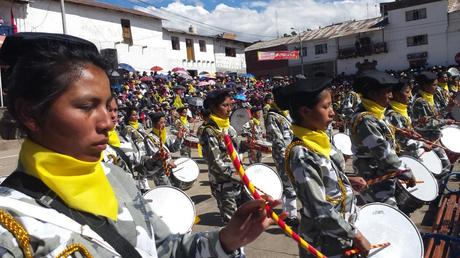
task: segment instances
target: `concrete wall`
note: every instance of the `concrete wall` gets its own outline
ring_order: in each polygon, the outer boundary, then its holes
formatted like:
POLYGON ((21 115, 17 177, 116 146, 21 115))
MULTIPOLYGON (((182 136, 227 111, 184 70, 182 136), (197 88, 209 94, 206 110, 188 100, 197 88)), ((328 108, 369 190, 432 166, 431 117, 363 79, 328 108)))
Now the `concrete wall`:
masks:
POLYGON ((246 73, 245 46, 243 43, 236 42, 228 40, 222 39, 214 39, 214 50, 216 66, 216 71, 224 72, 228 71, 242 73, 246 73), (236 57, 225 56, 225 47, 236 48, 236 57))
POLYGON ((169 54, 168 57, 168 66, 164 67, 167 71, 175 67, 182 67, 188 70, 197 70, 198 73, 203 71, 212 72, 216 72, 214 52, 213 38, 187 34, 170 32, 163 30, 163 40, 169 54), (195 61, 187 60, 186 39, 192 39, 194 44, 195 61), (173 50, 172 48, 171 37, 178 37, 180 42, 180 50, 173 50), (206 43, 206 52, 200 52, 199 40, 204 40, 206 43))

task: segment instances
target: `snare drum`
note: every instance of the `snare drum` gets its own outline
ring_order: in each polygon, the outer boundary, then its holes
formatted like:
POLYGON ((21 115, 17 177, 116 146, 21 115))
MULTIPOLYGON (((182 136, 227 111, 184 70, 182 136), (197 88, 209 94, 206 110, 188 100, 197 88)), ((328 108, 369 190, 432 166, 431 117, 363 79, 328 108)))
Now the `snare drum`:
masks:
POLYGON ((353 155, 352 148, 352 143, 350 137, 346 134, 342 133, 338 133, 333 136, 333 138, 334 146, 340 150, 343 154, 347 156, 351 156, 353 155))
POLYGON ((421 207, 425 204, 434 200, 438 195, 439 190, 437 181, 429 170, 420 162, 416 159, 412 157, 408 156, 401 156, 400 158, 403 163, 409 168, 410 168, 416 179, 417 180, 423 181, 423 183, 417 183, 415 187, 407 188, 403 185, 397 182, 397 186, 395 196, 400 209, 405 212, 410 213, 421 207))
POLYGON ((185 137, 184 141, 184 145, 194 149, 197 149, 198 148, 199 140, 197 137, 191 136, 187 136, 189 137, 185 137))
POLYGON ((194 204, 187 194, 177 188, 169 186, 159 186, 156 188, 148 191, 144 196, 144 197, 151 209, 169 228, 172 234, 184 234, 191 231, 191 229, 194 224, 196 213, 194 204))
POLYGON ((195 182, 199 174, 199 168, 196 162, 189 158, 180 158, 174 161, 176 168, 172 169, 170 178, 172 185, 179 188, 183 190, 187 190, 191 188, 195 182))
POLYGON ((441 136, 440 140, 443 146, 447 148, 448 149, 447 154, 452 164, 456 162, 456 161, 460 155, 460 128, 457 126, 451 125, 445 127, 441 129, 441 136))
POLYGON ((264 153, 271 153, 272 151, 272 143, 262 140, 255 140, 252 145, 252 147, 250 143, 249 146, 253 148, 252 149, 260 151, 264 153))
POLYGON ((390 242, 390 246, 383 248, 372 249, 367 257, 375 258, 404 258, 408 257, 415 258, 422 258, 424 255, 424 248, 422 239, 420 233, 415 225, 405 214, 389 205, 381 203, 371 203, 363 206, 359 211, 355 226, 371 244, 380 244, 390 242))
POLYGON ((434 151, 430 151, 428 152, 424 152, 419 158, 424 166, 431 172, 436 176, 441 174, 443 169, 441 160, 438 156, 434 151))
MULTIPOLYGON (((282 182, 278 174, 272 169, 268 166, 263 164, 254 164, 247 167, 245 172, 250 181, 251 181, 260 195, 264 195, 265 194, 269 195, 274 199, 282 199, 283 189, 282 182)), ((246 191, 252 196, 249 191, 245 186, 246 191)))

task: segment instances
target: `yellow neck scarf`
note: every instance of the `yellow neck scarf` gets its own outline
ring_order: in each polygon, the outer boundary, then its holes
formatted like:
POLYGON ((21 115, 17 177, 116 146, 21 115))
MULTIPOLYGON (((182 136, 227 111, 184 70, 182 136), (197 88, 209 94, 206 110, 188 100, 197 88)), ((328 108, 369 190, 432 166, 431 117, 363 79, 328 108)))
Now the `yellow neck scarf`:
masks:
POLYGON ((216 123, 220 130, 221 129, 228 129, 230 127, 230 123, 229 118, 223 119, 219 117, 212 113, 211 112, 210 119, 216 123))
POLYGON ((187 117, 188 116, 180 116, 180 120, 183 125, 186 126, 189 124, 187 117))
POLYGON ((109 139, 108 144, 116 147, 120 147, 121 145, 121 143, 117 133, 114 127, 113 129, 108 132, 109 139))
POLYGON ((452 84, 450 89, 453 93, 457 93, 458 89, 458 85, 457 84, 453 84, 453 86, 452 84))
POLYGON ((395 101, 390 101, 390 105, 392 109, 396 112, 400 114, 410 121, 410 118, 408 114, 408 108, 407 104, 405 104, 395 101))
POLYGON ((177 94, 175 97, 173 104, 174 107, 179 108, 184 106, 184 104, 183 104, 181 99, 179 95, 177 94))
POLYGON ((139 123, 136 119, 136 121, 129 121, 129 125, 133 127, 133 128, 137 130, 139 127, 139 123))
POLYGON ((28 138, 23 142, 19 156, 19 161, 22 165, 27 173, 39 179, 61 198, 69 207, 96 215, 106 217, 116 221, 118 212, 118 202, 114 192, 104 172, 100 161, 92 162, 81 161, 69 156, 55 152, 35 143, 28 138))
POLYGON ((361 101, 364 107, 367 111, 371 113, 380 120, 382 120, 384 117, 385 107, 383 107, 377 103, 371 100, 364 98, 362 98, 361 101))
POLYGON ((260 125, 260 122, 257 118, 253 117, 252 119, 253 121, 256 125, 260 125))
POLYGON ((156 128, 152 128, 152 132, 157 136, 158 136, 163 144, 166 143, 166 139, 167 135, 166 134, 166 130, 164 129, 161 130, 161 132, 157 129, 156 128))
POLYGON ((421 95, 424 100, 426 100, 431 107, 434 107, 434 95, 425 91, 421 90, 419 90, 419 94, 421 95))
POLYGON ((317 153, 329 159, 330 159, 331 146, 329 138, 326 131, 313 131, 309 129, 293 124, 292 123, 291 128, 295 136, 303 141, 308 148, 317 153))
POLYGON ((449 92, 449 90, 448 83, 446 82, 443 83, 439 82, 438 85, 439 86, 443 89, 445 89, 443 90, 449 92))
POLYGON ((271 107, 280 112, 286 117, 289 115, 289 111, 288 110, 284 110, 284 111, 280 109, 278 105, 274 102, 271 104, 271 107))

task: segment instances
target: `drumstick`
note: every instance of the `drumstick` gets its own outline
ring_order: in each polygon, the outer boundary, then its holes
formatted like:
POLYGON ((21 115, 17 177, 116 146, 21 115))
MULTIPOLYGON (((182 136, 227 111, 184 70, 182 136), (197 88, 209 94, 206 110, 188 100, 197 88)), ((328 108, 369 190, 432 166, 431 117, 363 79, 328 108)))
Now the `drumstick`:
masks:
MULTIPOLYGON (((265 206, 267 212, 271 217, 286 234, 292 238, 303 248, 318 258, 325 258, 327 257, 317 250, 307 242, 303 239, 288 226, 286 224, 271 208, 267 203, 265 206)), ((256 190, 254 186, 245 173, 245 171, 240 162, 236 151, 233 146, 232 141, 229 135, 225 133, 224 140, 227 148, 227 152, 231 159, 243 182, 248 189, 256 200, 261 199, 261 197, 256 190)))
MULTIPOLYGON (((371 245, 371 249, 380 248, 384 248, 392 244, 389 242, 387 242, 385 243, 373 245, 371 245)), ((344 255, 345 254, 346 256, 350 256, 358 253, 361 251, 357 248, 345 251, 344 255)))
MULTIPOLYGON (((424 181, 422 180, 416 180, 415 183, 418 184, 424 183, 424 181)), ((399 181, 403 184, 407 184, 407 182, 402 180, 399 181)))
POLYGON ((371 185, 382 182, 383 181, 392 178, 396 177, 401 174, 410 170, 407 169, 405 170, 401 170, 393 172, 390 173, 376 178, 372 179, 366 181, 368 186, 371 185))

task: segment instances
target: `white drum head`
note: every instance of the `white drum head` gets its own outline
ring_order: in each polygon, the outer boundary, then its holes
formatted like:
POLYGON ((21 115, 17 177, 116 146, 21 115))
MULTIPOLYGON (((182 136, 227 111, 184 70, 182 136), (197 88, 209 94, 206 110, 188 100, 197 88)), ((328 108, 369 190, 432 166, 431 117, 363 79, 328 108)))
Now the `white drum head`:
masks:
POLYGON ((350 156, 352 156, 353 155, 352 150, 352 145, 351 140, 349 136, 343 133, 338 133, 333 136, 334 145, 345 155, 350 156))
POLYGON ((230 122, 233 128, 235 129, 238 134, 240 134, 242 133, 243 125, 249 121, 251 117, 248 109, 240 108, 241 109, 234 110, 231 115, 230 118, 230 122))
MULTIPOLYGON (((460 122, 460 107, 457 105, 456 105, 452 108, 451 115, 457 122, 460 122)), ((460 103, 460 94, 458 94, 455 98, 456 102, 459 103, 460 103)))
POLYGON ((191 136, 187 136, 186 138, 185 136, 185 140, 190 142, 197 143, 199 142, 199 139, 196 137, 191 136))
POLYGON ((191 199, 181 190, 170 186, 160 186, 147 192, 144 196, 153 212, 162 219, 164 223, 168 226, 172 234, 183 234, 189 232, 194 224, 196 214, 194 205, 191 199))
POLYGON ((189 158, 180 158, 174 161, 177 167, 172 169, 172 172, 176 178, 183 182, 192 182, 197 179, 197 178, 199 174, 199 168, 197 163, 191 159, 189 158))
POLYGON ((440 139, 442 144, 451 151, 456 153, 460 153, 460 128, 459 128, 455 126, 448 126, 442 129, 441 130, 441 137, 440 139))
POLYGON ((428 151, 430 152, 425 152, 419 157, 422 162, 423 166, 424 164, 428 169, 430 171, 434 174, 437 175, 441 174, 443 169, 441 160, 439 158, 435 152, 433 151, 428 151))
POLYGON ((368 241, 372 244, 380 244, 390 242, 390 246, 383 248, 372 249, 368 257, 377 258, 405 258, 409 257, 414 258, 422 258, 424 254, 423 242, 419 232, 414 223, 408 217, 398 210, 386 204, 380 203, 373 203, 362 206, 358 214, 358 218, 355 225, 361 232, 368 241))
POLYGON ((245 172, 250 181, 255 185, 257 190, 259 194, 263 195, 265 193, 269 195, 274 199, 281 199, 283 192, 283 188, 281 179, 275 171, 269 167, 263 164, 254 164, 247 167, 245 172))
POLYGON ((415 187, 409 188, 405 188, 410 194, 420 200, 428 202, 433 200, 437 197, 438 193, 438 184, 436 180, 429 170, 421 163, 413 157, 406 156, 402 156, 400 159, 405 165, 411 169, 417 181, 423 181, 423 183, 417 183, 415 187))

